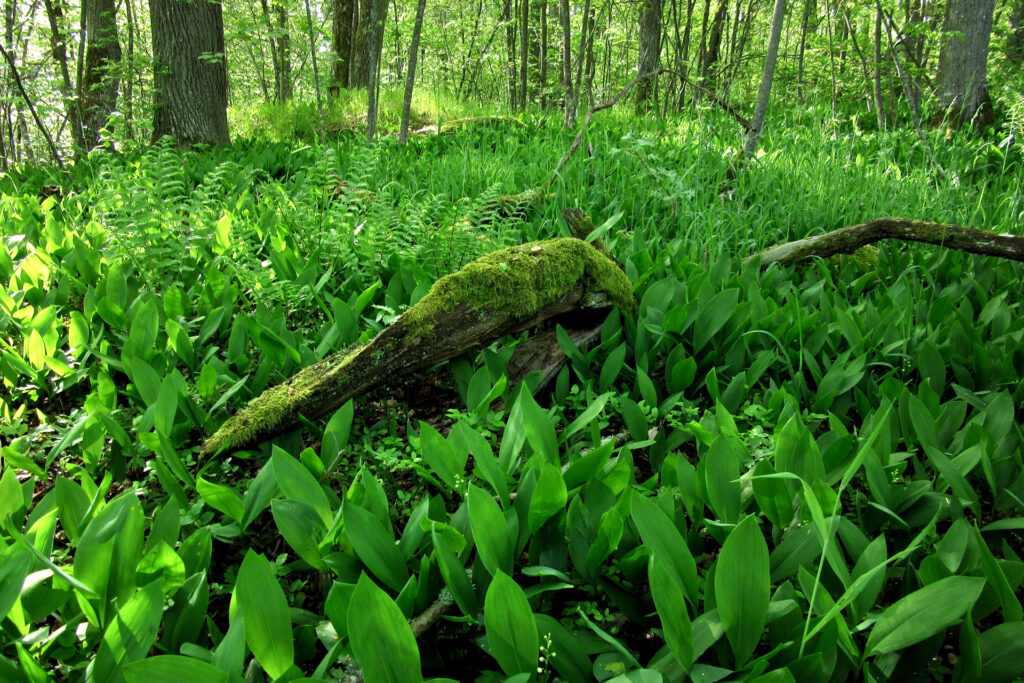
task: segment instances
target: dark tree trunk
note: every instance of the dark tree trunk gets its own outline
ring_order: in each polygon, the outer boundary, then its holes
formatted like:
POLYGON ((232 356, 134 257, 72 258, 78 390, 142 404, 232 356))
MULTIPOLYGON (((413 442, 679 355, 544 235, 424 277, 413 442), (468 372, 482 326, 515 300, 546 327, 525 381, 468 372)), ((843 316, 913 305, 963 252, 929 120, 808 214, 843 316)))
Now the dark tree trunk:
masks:
POLYGON ((944 37, 940 51, 937 85, 938 107, 936 123, 946 120, 957 126, 968 123, 980 128, 992 121, 994 117, 988 92, 986 66, 993 20, 995 0, 949 0, 944 27, 944 37))
POLYGON ((173 137, 179 145, 206 144, 225 144, 229 142, 227 118, 227 72, 224 51, 224 35, 221 3, 204 0, 150 0, 155 90, 154 140, 166 135, 173 137))
POLYGON ((775 0, 766 53, 765 64, 754 113, 749 127, 744 145, 744 157, 754 157, 762 135, 773 81, 779 46, 785 14, 786 0, 775 0))
POLYGON ((414 28, 409 53, 409 58, 401 124, 399 134, 399 143, 404 145, 407 139, 411 108, 411 103, 415 82, 415 75, 426 0, 418 0, 414 28))
POLYGON ((351 88, 368 88, 371 75, 370 56, 371 9, 376 0, 361 0, 359 4, 356 27, 353 33, 352 48, 352 55, 349 82, 351 88))
POLYGON ((516 28, 513 16, 513 0, 505 0, 502 9, 502 21, 506 28, 507 70, 509 93, 509 105, 511 110, 515 110, 518 102, 517 91, 516 46, 516 28))
POLYGON ((276 46, 277 60, 275 64, 275 80, 277 101, 281 103, 289 101, 293 95, 290 40, 286 8, 282 4, 275 2, 274 11, 277 20, 276 33, 276 46))
POLYGON ((1024 67, 1024 2, 1019 1, 1013 6, 1009 18, 1010 33, 1007 38, 1006 56, 1011 66, 1018 69, 1024 67))
POLYGON ((350 72, 353 42, 353 26, 356 15, 356 0, 334 0, 333 5, 332 30, 332 39, 331 43, 333 62, 331 83, 329 91, 332 95, 337 95, 340 89, 350 87, 350 72))
POLYGON ((68 63, 67 50, 64 40, 63 30, 60 24, 63 19, 63 9, 59 2, 55 3, 51 0, 45 0, 46 13, 50 24, 51 34, 51 51, 60 73, 60 88, 74 143, 77 149, 84 149, 85 143, 82 127, 80 102, 75 99, 68 63))
POLYGON ((369 32, 367 36, 367 42, 369 49, 369 70, 367 120, 367 140, 373 140, 376 135, 378 95, 377 91, 379 70, 382 53, 381 47, 387 8, 386 0, 371 0, 371 7, 369 23, 369 32))
POLYGON ((571 29, 568 0, 560 0, 560 7, 559 14, 562 30, 561 81, 564 89, 564 120, 567 127, 572 128, 575 124, 575 104, 573 100, 573 86, 571 62, 571 29))
POLYGON ((644 0, 639 20, 639 42, 638 75, 643 76, 651 75, 646 78, 642 78, 636 87, 635 104, 638 113, 648 111, 651 107, 651 101, 657 76, 652 74, 659 68, 660 60, 661 26, 663 10, 663 0, 644 0))
POLYGON ((115 110, 120 82, 120 64, 122 53, 118 38, 114 0, 86 0, 83 4, 83 16, 86 33, 86 50, 83 81, 80 85, 83 117, 84 141, 88 149, 100 144, 101 131, 106 125, 110 115, 115 110))
POLYGON ((881 84, 882 53, 881 48, 882 24, 882 13, 881 6, 876 4, 874 24, 874 64, 872 84, 873 99, 875 103, 877 123, 879 130, 886 129, 886 121, 885 104, 883 98, 881 84))
POLYGON ((706 90, 713 91, 715 87, 713 70, 720 58, 723 28, 727 11, 727 0, 721 0, 712 21, 708 43, 701 69, 701 84, 706 90))
POLYGON ((799 47, 797 76, 798 90, 798 98, 801 103, 804 102, 805 97, 804 88, 804 74, 805 54, 808 31, 810 26, 810 20, 815 11, 815 0, 804 0, 804 11, 801 26, 801 31, 799 47))
POLYGON ((520 41, 519 48, 520 56, 519 109, 524 110, 527 102, 528 88, 528 59, 529 45, 528 37, 529 15, 529 0, 520 0, 521 4, 519 35, 520 41))

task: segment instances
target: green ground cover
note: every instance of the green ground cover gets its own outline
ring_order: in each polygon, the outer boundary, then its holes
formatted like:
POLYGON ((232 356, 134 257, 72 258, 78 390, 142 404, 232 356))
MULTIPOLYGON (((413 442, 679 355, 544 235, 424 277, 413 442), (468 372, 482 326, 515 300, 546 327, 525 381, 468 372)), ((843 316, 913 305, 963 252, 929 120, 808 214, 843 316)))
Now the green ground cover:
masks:
POLYGON ((764 140, 765 153, 728 182, 729 159, 740 139, 733 122, 709 111, 684 121, 600 120, 543 203, 507 218, 497 200, 543 183, 572 139, 570 133, 539 117, 415 138, 406 147, 342 137, 327 145, 240 141, 228 149, 185 152, 164 145, 118 155, 96 151, 67 175, 27 168, 0 179, 0 377, 0 616, 0 680, 199 681, 342 679, 362 673, 369 682, 429 679, 616 681, 1011 679, 1024 675, 1024 547, 1024 302, 1021 265, 929 247, 884 244, 873 267, 846 258, 763 272, 740 259, 772 244, 889 214, 1019 233, 1024 220, 1022 148, 1010 138, 931 134, 934 162, 912 133, 812 126, 802 114, 782 115, 764 140), (525 241, 570 236, 559 211, 582 206, 633 284, 638 310, 609 314, 597 343, 581 350, 564 341, 569 363, 537 396, 505 381, 504 369, 517 339, 508 339, 345 405, 332 416, 249 451, 200 458, 202 441, 255 396, 317 360, 367 340, 426 294, 434 281, 483 254, 525 241))

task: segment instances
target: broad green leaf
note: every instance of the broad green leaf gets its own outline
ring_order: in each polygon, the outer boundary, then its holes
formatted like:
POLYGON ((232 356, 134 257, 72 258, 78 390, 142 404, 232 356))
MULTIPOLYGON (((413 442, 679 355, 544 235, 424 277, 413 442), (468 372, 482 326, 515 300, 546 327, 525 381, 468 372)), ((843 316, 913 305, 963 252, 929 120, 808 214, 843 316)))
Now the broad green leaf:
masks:
POLYGON ((125 665, 122 669, 126 683, 181 683, 185 681, 192 683, 227 683, 228 675, 211 664, 200 660, 178 655, 159 655, 125 665))
POLYGON ((631 502, 631 515, 639 530, 644 543, 660 561, 665 569, 676 582, 692 605, 697 606, 699 598, 696 563, 683 537, 664 511, 653 502, 641 495, 633 495, 631 502))
POLYGON ((868 638, 865 654, 869 656, 897 651, 919 642, 957 623, 979 597, 985 585, 985 578, 976 577, 952 576, 937 581, 911 593, 886 609, 876 621, 868 638))
POLYGON ((523 673, 533 675, 536 671, 539 655, 539 639, 536 623, 525 594, 516 582, 502 571, 498 571, 488 588, 485 598, 484 614, 487 637, 491 652, 507 676, 523 673))
POLYGON ((102 638, 113 655, 113 662, 132 661, 143 658, 155 642, 158 630, 163 614, 163 595, 158 583, 153 582, 138 591, 118 612, 117 618, 113 620, 102 638))
POLYGON ((294 642, 287 599, 270 562, 260 555, 248 550, 239 568, 234 591, 234 599, 244 619, 245 640, 256 659, 271 678, 278 678, 294 664, 294 642))
POLYGON ((469 454, 457 454, 451 443, 426 422, 420 422, 420 443, 424 458, 431 469, 451 490, 457 490, 456 478, 462 479, 469 454))
POLYGON ((416 683, 422 679, 419 650, 414 636, 407 620, 395 602, 364 573, 359 579, 352 594, 348 612, 348 631, 354 656, 361 666, 364 680, 385 683, 416 683))
POLYGON ((12 545, 0 554, 0 623, 4 619, 18 598, 22 588, 23 581, 29 569, 31 558, 31 551, 26 547, 19 545, 12 545))
POLYGON ((720 522, 732 524, 738 520, 742 501, 742 487, 739 481, 740 471, 740 456, 745 450, 741 443, 736 439, 720 433, 715 439, 701 462, 704 471, 705 483, 708 495, 708 503, 720 522))
POLYGON ((760 639, 767 619, 770 597, 770 577, 768 548, 755 516, 751 515, 739 523, 727 537, 715 566, 715 597, 720 618, 734 653, 737 666, 741 666, 750 658, 760 639))
POLYGON ((320 518, 312 507, 300 501, 279 499, 272 502, 272 513, 277 527, 288 544, 297 552, 300 557, 317 570, 325 571, 327 568, 323 561, 319 545, 326 531, 320 518))
POLYGON ((470 485, 467 494, 470 523, 480 557, 487 569, 493 576, 500 571, 509 573, 512 569, 513 542, 507 524, 499 506, 483 489, 470 485))
POLYGON ((609 355, 602 366, 598 382, 598 390, 602 392, 606 392, 612 387, 619 375, 624 364, 626 351, 626 345, 624 343, 617 346, 609 355))
POLYGON ((523 428, 528 442, 535 452, 540 453, 548 463, 556 464, 560 462, 558 442, 554 426, 546 411, 541 408, 537 403, 525 382, 521 386, 520 393, 517 402, 521 407, 523 428))
POLYGON ((649 582, 657 613, 662 625, 663 636, 673 654, 685 670, 689 670, 694 661, 692 624, 688 613, 684 595, 678 584, 657 558, 652 555, 649 560, 648 571, 649 582))
POLYGON ((392 530, 383 526, 378 518, 370 512, 347 500, 343 507, 343 517, 346 533, 359 558, 368 569, 389 587, 396 591, 400 591, 410 577, 403 555, 396 545, 392 530))
POLYGON ((328 464, 327 471, 331 472, 341 457, 343 450, 348 444, 354 412, 354 402, 350 400, 334 412, 327 424, 324 431, 320 455, 322 460, 328 464))
MULTIPOLYGON (((117 604, 122 604, 134 592, 137 567, 142 556, 144 515, 135 491, 126 491, 106 505, 86 527, 76 550, 73 567, 75 578, 91 588, 99 596, 94 605, 100 623, 96 626, 106 627, 108 615, 112 615, 117 604)), ((84 598, 79 594, 80 603, 84 598)))
POLYGON ((1019 680, 1024 674, 1024 622, 1007 622, 995 626, 983 632, 980 636, 979 641, 981 652, 981 681, 1010 681, 1019 680))
POLYGON ((159 311, 152 298, 147 298, 145 301, 135 307, 130 329, 129 339, 134 345, 136 350, 144 355, 154 349, 159 329, 159 311))
POLYGON ((181 587, 186 578, 184 562, 168 543, 159 539, 146 553, 138 565, 137 574, 137 583, 144 586, 152 581, 158 581, 165 595, 170 597, 181 587))
POLYGON ((562 477, 561 469, 545 461, 540 467, 540 474, 530 500, 528 522, 531 534, 535 534, 546 521, 564 510, 567 499, 567 491, 565 483, 562 477))
POLYGON ((605 406, 612 395, 611 393, 604 393, 588 403, 587 408, 572 421, 565 430, 563 438, 567 439, 579 431, 589 426, 602 412, 605 406))
POLYGON ((229 487, 207 481, 201 476, 196 477, 196 491, 207 505, 220 512, 236 522, 241 523, 244 513, 244 504, 239 494, 229 487))
POLYGON ((325 527, 329 529, 333 522, 334 514, 326 494, 317 481, 304 465, 278 446, 274 446, 271 463, 278 486, 287 499, 302 501, 308 504, 316 511, 325 527))
POLYGON ((446 585, 454 598, 457 604, 464 614, 475 619, 479 610, 476 594, 463 566, 448 543, 443 534, 437 532, 436 525, 432 524, 431 534, 437 556, 439 569, 446 585))

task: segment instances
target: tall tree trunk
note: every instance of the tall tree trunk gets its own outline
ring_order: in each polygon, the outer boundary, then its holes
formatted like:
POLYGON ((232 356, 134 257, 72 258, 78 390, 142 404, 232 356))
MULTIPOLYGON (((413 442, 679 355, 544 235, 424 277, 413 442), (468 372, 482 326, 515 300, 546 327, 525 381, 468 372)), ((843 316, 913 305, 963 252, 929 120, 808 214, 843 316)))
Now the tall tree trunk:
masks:
POLYGON ((329 92, 336 96, 341 88, 350 88, 350 70, 352 58, 353 36, 353 26, 356 16, 356 0, 333 0, 332 32, 331 47, 333 61, 331 83, 329 87, 329 92))
POLYGON ((207 0, 150 0, 155 92, 154 140, 166 135, 172 136, 179 145, 206 144, 228 144, 229 138, 226 110, 227 106, 227 73, 224 49, 224 33, 221 3, 207 0))
POLYGON ((938 107, 935 123, 947 120, 957 127, 968 122, 980 128, 992 121, 994 117, 987 87, 987 59, 994 12, 995 0, 949 0, 944 27, 944 37, 940 51, 937 85, 938 107))
POLYGON ((367 36, 367 44, 369 48, 369 67, 367 121, 367 128, 366 137, 368 141, 374 140, 376 134, 378 107, 378 91, 380 63, 382 52, 382 40, 387 8, 386 0, 370 0, 371 7, 369 19, 370 30, 367 36))
POLYGON ((411 111, 411 103, 415 81, 415 75, 424 13, 426 0, 418 0, 413 33, 409 53, 409 58, 401 124, 399 135, 399 144, 405 144, 407 140, 409 122, 411 111))
POLYGON ((572 102, 573 106, 573 119, 571 123, 567 121, 568 127, 573 127, 581 99, 585 68, 585 63, 587 59, 587 46, 592 41, 593 21, 591 14, 591 0, 585 0, 581 27, 579 49, 577 57, 577 68, 573 86, 572 102))
POLYGON ((502 9, 502 21, 506 28, 507 71, 509 94, 509 102, 510 110, 515 110, 518 104, 517 89, 516 50, 516 28, 513 16, 513 0, 505 0, 502 9))
POLYGON ((353 34, 352 53, 349 82, 351 87, 358 88, 365 88, 369 86, 371 75, 370 59, 371 11, 377 0, 359 0, 359 6, 357 14, 357 24, 353 34))
POLYGON ((677 109, 681 111, 685 102, 685 94, 689 76, 689 56, 692 31, 692 18, 696 0, 687 0, 687 8, 684 32, 682 43, 682 52, 681 63, 682 67, 681 76, 681 81, 677 104, 677 109))
POLYGON ((539 80, 540 86, 540 102, 542 109, 547 110, 549 105, 548 76, 547 61, 548 63, 548 4, 545 0, 540 3, 540 16, 539 20, 540 30, 539 80))
POLYGON ((749 158, 755 155, 762 135, 773 81, 779 46, 785 16, 786 0, 775 0, 766 53, 765 64, 754 113, 752 117, 744 145, 744 156, 749 158))
POLYGON ((721 0, 712 21, 708 43, 701 69, 701 84, 707 91, 713 91, 715 87, 713 70, 720 57, 724 22, 726 17, 728 0, 721 0))
POLYGON ((565 124, 569 129, 575 126, 575 110, 571 53, 571 26, 568 0, 560 0, 559 16, 562 30, 562 53, 561 57, 562 75, 561 79, 564 90, 564 116, 565 124))
POLYGON ((881 47, 882 33, 882 10, 880 5, 876 5, 874 24, 874 64, 872 86, 873 96, 875 104, 878 129, 883 131, 886 127, 886 110, 882 92, 881 81, 882 55, 881 47))
POLYGON ((87 148, 95 147, 101 140, 101 131, 106 125, 111 113, 115 111, 120 81, 120 64, 122 53, 118 38, 114 0, 83 0, 83 15, 86 33, 86 50, 83 81, 80 85, 83 117, 84 141, 87 148))
POLYGON ((519 46, 520 56, 519 109, 524 111, 528 98, 528 76, 529 42, 528 37, 529 15, 529 0, 520 0, 520 23, 519 32, 520 44, 519 46))
POLYGON ((659 69, 660 59, 661 27, 663 11, 663 0, 643 0, 639 23, 639 41, 638 76, 652 75, 640 80, 636 86, 635 104, 637 113, 641 113, 649 110, 651 106, 651 100, 657 76, 653 73, 659 69))
POLYGON ((1010 33, 1007 38, 1006 55, 1008 61, 1011 66, 1018 69, 1024 67, 1024 2, 1018 0, 1010 12, 1009 19, 1010 33))
POLYGON ((293 95, 293 86, 291 62, 291 50, 287 11, 283 4, 275 1, 273 10, 276 17, 276 27, 272 27, 274 35, 273 40, 276 47, 275 53, 276 57, 274 66, 275 76, 275 97, 277 102, 282 103, 289 101, 293 95))
POLYGON ((804 0, 804 11, 801 26, 801 33, 800 37, 797 76, 797 85, 798 98, 801 103, 805 101, 804 84, 804 75, 805 53, 808 31, 810 24, 810 19, 815 10, 815 0, 804 0))
POLYGON ((74 97, 74 90, 68 66, 67 48, 64 42, 64 35, 61 23, 63 16, 63 12, 61 4, 52 0, 45 0, 45 7, 51 30, 51 50, 60 73, 60 88, 75 147, 80 150, 86 147, 82 126, 80 102, 74 97))

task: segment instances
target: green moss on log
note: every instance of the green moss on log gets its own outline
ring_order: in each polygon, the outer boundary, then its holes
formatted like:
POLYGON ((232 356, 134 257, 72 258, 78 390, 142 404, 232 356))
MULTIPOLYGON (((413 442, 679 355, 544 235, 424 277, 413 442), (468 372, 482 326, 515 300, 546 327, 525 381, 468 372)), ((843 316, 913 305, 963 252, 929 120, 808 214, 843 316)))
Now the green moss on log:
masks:
POLYGON ((584 241, 573 238, 560 238, 540 242, 528 243, 493 252, 438 280, 425 297, 403 314, 401 319, 415 336, 427 334, 433 329, 434 320, 440 313, 451 312, 459 305, 468 304, 506 320, 526 319, 557 301, 581 282, 589 295, 604 294, 609 304, 630 312, 635 311, 636 303, 629 279, 609 258, 584 241))
POLYGON ((270 432, 279 425, 295 417, 298 409, 312 394, 314 390, 342 372, 356 356, 362 347, 357 347, 330 356, 300 371, 282 384, 269 388, 252 400, 242 409, 226 421, 202 446, 202 455, 208 455, 249 443, 257 436, 270 432))

